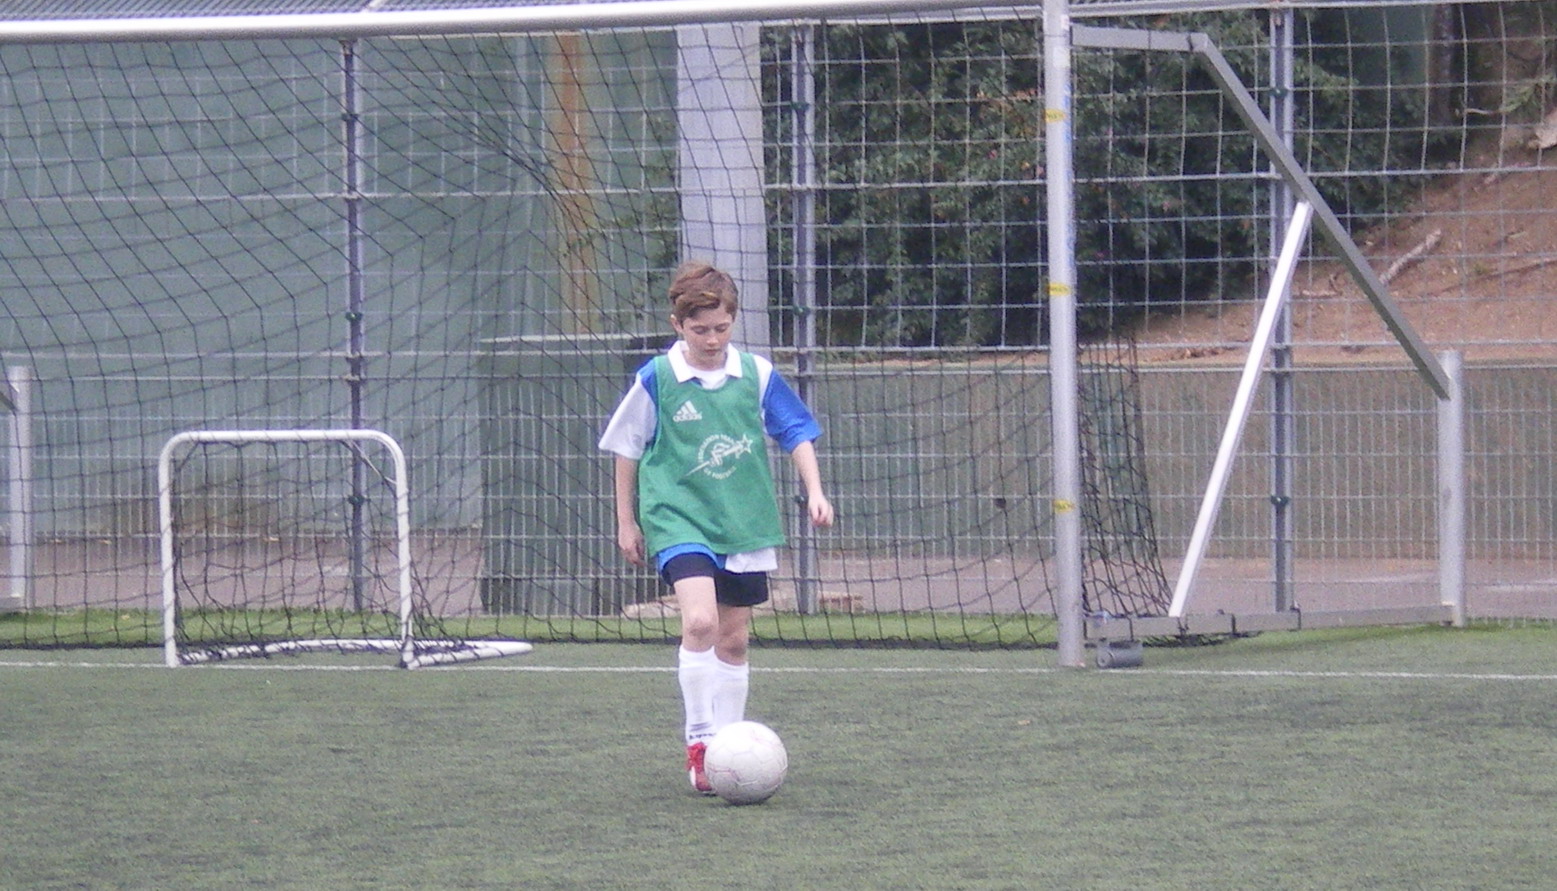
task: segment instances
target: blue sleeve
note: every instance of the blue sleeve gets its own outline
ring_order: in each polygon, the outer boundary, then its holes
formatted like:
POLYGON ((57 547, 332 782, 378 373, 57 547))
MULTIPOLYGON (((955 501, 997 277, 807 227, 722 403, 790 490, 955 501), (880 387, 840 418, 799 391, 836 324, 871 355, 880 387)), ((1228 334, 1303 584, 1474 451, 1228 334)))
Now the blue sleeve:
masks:
POLYGON ((636 373, 637 378, 652 402, 657 405, 658 401, 654 359, 651 358, 641 366, 636 373))
POLYGON ((763 399, 766 432, 786 451, 792 451, 798 444, 815 440, 822 435, 821 427, 807 407, 775 369, 771 375, 763 399))

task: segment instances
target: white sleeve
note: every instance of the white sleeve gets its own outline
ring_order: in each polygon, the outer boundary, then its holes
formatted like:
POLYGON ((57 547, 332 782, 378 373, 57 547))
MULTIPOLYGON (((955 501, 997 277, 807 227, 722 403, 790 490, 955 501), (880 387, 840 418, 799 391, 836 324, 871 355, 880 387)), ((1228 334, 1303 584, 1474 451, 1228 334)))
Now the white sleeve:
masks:
POLYGON ((757 389, 759 401, 759 416, 765 429, 766 425, 767 408, 766 399, 768 387, 774 372, 774 368, 771 361, 762 356, 750 353, 757 371, 757 389))
POLYGON ((615 410, 599 440, 598 446, 601 450, 613 453, 632 460, 639 460, 655 433, 657 418, 657 408, 642 384, 641 380, 635 376, 632 385, 615 410))

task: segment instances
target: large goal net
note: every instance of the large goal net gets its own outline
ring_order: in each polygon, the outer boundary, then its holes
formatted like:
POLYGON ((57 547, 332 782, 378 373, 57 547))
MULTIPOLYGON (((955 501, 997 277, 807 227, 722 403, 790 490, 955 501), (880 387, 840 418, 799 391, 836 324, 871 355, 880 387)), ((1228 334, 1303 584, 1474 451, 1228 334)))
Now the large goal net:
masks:
MULTIPOLYGON (((612 544, 609 468, 594 439, 634 368, 670 341, 661 296, 679 259, 701 255, 735 272, 743 290, 740 344, 772 356, 823 419, 823 468, 841 519, 836 531, 810 533, 798 521, 760 638, 1028 646, 1054 640, 1054 501, 1043 278, 1040 35, 1035 20, 818 24, 810 22, 577 30, 501 35, 46 42, 0 45, 7 165, 0 173, 0 285, 4 294, 3 361, 29 370, 32 440, 27 587, 12 638, 27 645, 159 639, 155 456, 171 435, 195 429, 382 429, 405 447, 413 490, 415 597, 431 638, 660 639, 676 635, 676 618, 655 579, 622 563, 612 544), (970 45, 943 69, 902 48, 901 42, 970 45), (924 106, 878 93, 897 77, 929 84, 924 106), (978 99, 976 118, 939 113, 953 92, 978 99), (995 57, 971 48, 980 28, 999 33, 995 57)), ((306 477, 275 471, 252 443, 193 473, 192 487, 240 486, 200 506, 210 556, 186 569, 227 590, 263 580, 295 589, 318 638, 397 638, 378 553, 337 553, 297 520, 284 543, 249 511, 274 507, 240 488, 268 479, 336 507, 360 466, 338 455, 305 459, 306 477)), ((1091 346, 1082 355, 1086 610, 1121 615, 1161 614, 1168 593, 1157 555, 1132 353, 1091 346)), ((261 631, 291 608, 185 611, 182 628, 220 616, 199 638, 261 631)))

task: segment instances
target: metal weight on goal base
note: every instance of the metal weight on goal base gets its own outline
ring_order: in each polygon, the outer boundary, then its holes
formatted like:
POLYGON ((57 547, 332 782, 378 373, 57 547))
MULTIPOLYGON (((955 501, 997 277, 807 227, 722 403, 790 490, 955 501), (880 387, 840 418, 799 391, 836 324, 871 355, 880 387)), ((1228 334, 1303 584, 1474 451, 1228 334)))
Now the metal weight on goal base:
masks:
POLYGON ((1143 644, 1136 635, 1133 621, 1129 617, 1112 615, 1106 612, 1087 613, 1087 635, 1094 649, 1094 663, 1097 668, 1102 669, 1139 667, 1143 664, 1144 652, 1143 644))
POLYGON ((1095 663, 1098 669, 1128 668, 1139 667, 1143 664, 1144 650, 1141 640, 1133 639, 1099 639, 1095 645, 1095 663))

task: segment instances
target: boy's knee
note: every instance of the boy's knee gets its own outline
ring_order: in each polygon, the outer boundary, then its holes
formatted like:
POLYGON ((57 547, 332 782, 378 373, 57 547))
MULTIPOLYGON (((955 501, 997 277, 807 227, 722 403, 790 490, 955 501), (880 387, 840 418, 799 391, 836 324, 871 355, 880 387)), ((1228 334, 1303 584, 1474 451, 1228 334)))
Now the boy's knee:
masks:
POLYGON ((747 662, 749 647, 746 640, 737 641, 721 640, 716 646, 716 655, 721 661, 731 665, 738 665, 747 662))
POLYGON ((718 639, 718 623, 716 617, 682 613, 682 635, 684 642, 697 644, 693 649, 705 649, 716 644, 718 639))
POLYGON ((733 665, 745 662, 748 654, 750 635, 745 615, 737 621, 726 621, 721 623, 717 636, 716 651, 721 660, 733 665))

